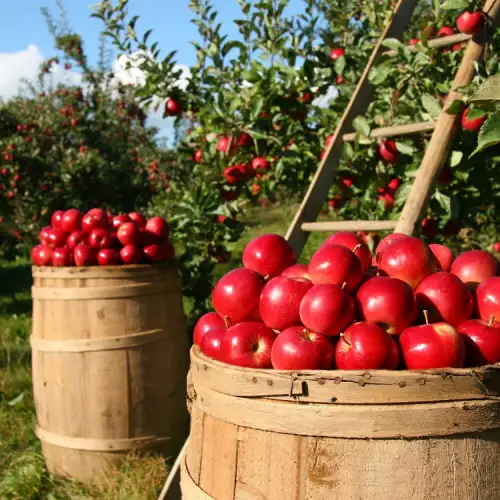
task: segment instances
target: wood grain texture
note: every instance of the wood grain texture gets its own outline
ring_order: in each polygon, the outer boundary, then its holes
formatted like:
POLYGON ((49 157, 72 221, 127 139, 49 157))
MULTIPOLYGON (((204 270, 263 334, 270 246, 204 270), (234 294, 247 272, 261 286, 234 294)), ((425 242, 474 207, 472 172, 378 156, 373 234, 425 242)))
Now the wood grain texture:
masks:
POLYGON ((370 231, 381 231, 394 230, 397 224, 397 221, 387 220, 352 220, 348 221, 336 221, 314 222, 303 223, 301 227, 302 231, 311 232, 348 231, 359 231, 363 230, 370 231))
MULTIPOLYGON (((429 122, 414 123, 402 125, 397 125, 379 128, 371 130, 369 137, 374 139, 377 138, 384 138, 416 134, 417 133, 434 131, 436 123, 433 121, 427 121, 429 122)), ((357 134, 355 133, 351 133, 343 135, 343 142, 350 142, 355 141, 357 134)))
POLYGON ((181 471, 183 500, 323 500, 329 498, 351 500, 446 500, 454 498, 462 500, 499 500, 500 490, 500 400, 493 392, 498 393, 500 369, 494 366, 471 370, 461 369, 432 370, 420 372, 400 371, 309 371, 297 373, 280 371, 243 369, 211 360, 194 348, 191 352, 191 375, 193 406, 192 434, 186 460, 190 467, 181 471), (325 402, 326 394, 321 392, 329 384, 346 387, 345 395, 334 402, 325 402), (305 382, 309 387, 309 396, 299 394, 305 382), (199 480, 195 468, 200 464, 199 480))
POLYGON ((155 266, 126 266, 103 268, 33 268, 34 289, 38 291, 33 300, 32 362, 34 395, 37 415, 38 431, 48 468, 52 472, 69 476, 88 483, 109 463, 117 460, 133 450, 157 450, 171 457, 180 449, 187 433, 188 419, 185 404, 185 380, 188 363, 187 332, 182 308, 180 279, 176 265, 170 264, 155 266))
POLYGON ((337 168, 341 158, 343 148, 342 143, 343 135, 353 130, 352 122, 356 116, 364 114, 370 104, 372 95, 372 88, 368 80, 369 74, 383 48, 382 43, 385 38, 401 38, 411 18, 414 9, 418 0, 398 0, 392 15, 374 48, 350 101, 343 114, 333 135, 332 141, 326 152, 325 156, 318 168, 299 208, 287 232, 286 237, 299 256, 307 240, 309 233, 302 230, 302 223, 315 221, 327 196, 329 190, 333 182, 337 168))

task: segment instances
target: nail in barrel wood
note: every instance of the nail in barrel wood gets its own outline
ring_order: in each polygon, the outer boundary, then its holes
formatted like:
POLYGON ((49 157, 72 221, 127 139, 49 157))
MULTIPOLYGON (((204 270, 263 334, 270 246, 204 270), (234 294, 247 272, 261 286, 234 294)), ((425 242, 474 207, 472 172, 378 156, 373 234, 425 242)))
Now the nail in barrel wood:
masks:
POLYGON ((188 367, 188 341, 182 303, 180 276, 175 262, 155 265, 100 267, 33 267, 33 330, 31 339, 34 394, 37 418, 36 433, 42 443, 43 452, 49 471, 67 476, 90 483, 110 462, 114 462, 130 452, 146 452, 153 450, 174 457, 181 447, 188 430, 188 416, 185 407, 185 379, 188 367))
POLYGON ((420 371, 306 371, 298 373, 240 368, 210 360, 193 346, 188 392, 192 401, 190 441, 181 471, 182 500, 318 500, 331 499, 354 500, 446 500, 454 498, 462 500, 499 500, 500 493, 500 368, 491 366, 474 369, 451 369, 420 371))

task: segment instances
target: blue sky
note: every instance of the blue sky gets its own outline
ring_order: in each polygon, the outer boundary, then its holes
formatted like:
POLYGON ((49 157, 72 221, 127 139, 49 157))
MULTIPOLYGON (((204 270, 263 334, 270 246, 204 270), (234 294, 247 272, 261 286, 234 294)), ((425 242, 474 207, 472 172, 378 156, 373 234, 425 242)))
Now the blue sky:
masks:
MULTIPOLYGON (((41 7, 47 7, 56 19, 60 15, 55 0, 0 0, 0 18, 2 22, 0 26, 0 99, 6 99, 18 93, 22 78, 30 80, 36 77, 40 63, 45 59, 57 53, 54 47, 54 41, 46 26, 45 20, 40 11, 41 7)), ((190 21, 194 13, 188 8, 189 0, 129 0, 129 13, 141 16, 135 28, 140 35, 149 29, 154 29, 149 41, 158 41, 163 54, 174 50, 178 51, 176 62, 189 66, 195 62, 195 52, 189 41, 197 39, 197 29, 190 21)), ((96 3, 91 0, 64 0, 64 4, 72 30, 83 36, 85 50, 92 64, 98 59, 98 35, 104 26, 100 20, 89 17, 92 12, 91 6, 96 3)), ((242 15, 237 0, 212 0, 219 13, 219 20, 223 25, 223 30, 231 39, 238 36, 237 28, 232 21, 242 15)), ((302 0, 291 0, 287 14, 292 15, 300 11, 304 4, 302 0)), ((156 117, 153 123, 166 131, 171 128, 172 121, 156 117)), ((77 78, 76 74, 65 74, 61 69, 55 77, 59 80, 77 78)))

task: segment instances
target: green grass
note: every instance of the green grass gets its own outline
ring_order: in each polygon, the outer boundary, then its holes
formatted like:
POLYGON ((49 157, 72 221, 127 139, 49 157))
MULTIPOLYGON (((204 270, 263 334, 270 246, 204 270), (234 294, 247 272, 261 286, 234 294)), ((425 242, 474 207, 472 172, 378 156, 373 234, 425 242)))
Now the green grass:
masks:
MULTIPOLYGON (((159 457, 130 457, 119 467, 103 475, 91 489, 70 480, 51 477, 46 470, 39 442, 34 434, 35 412, 32 392, 29 338, 31 327, 31 267, 25 260, 12 263, 0 262, 0 500, 62 499, 98 499, 131 500, 156 499, 168 473, 164 460, 159 457)), ((240 240, 233 245, 231 262, 217 267, 217 278, 229 269, 241 265, 241 256, 244 246, 252 239, 261 234, 273 232, 284 235, 297 206, 278 206, 268 210, 252 209, 245 215, 249 226, 240 240)), ((307 259, 325 236, 313 233, 302 256, 307 259)))

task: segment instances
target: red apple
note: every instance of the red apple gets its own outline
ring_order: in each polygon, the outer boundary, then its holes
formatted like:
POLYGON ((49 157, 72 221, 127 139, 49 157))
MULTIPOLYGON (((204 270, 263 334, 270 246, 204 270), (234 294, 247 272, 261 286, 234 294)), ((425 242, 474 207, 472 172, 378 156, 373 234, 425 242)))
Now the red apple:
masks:
POLYGON ((313 286, 310 280, 304 279, 296 279, 283 276, 276 276, 266 283, 261 293, 259 305, 259 312, 263 322, 269 327, 275 330, 283 330, 289 327, 301 325, 299 310, 302 299, 308 290, 313 286))
POLYGON ((356 295, 357 307, 360 319, 371 323, 375 323, 382 327, 390 334, 400 334, 404 329, 413 324, 417 317, 418 310, 417 305, 410 286, 406 283, 398 279, 389 277, 378 276, 370 279, 363 284, 359 289, 356 295))
POLYGON ((260 295, 263 287, 263 283, 257 273, 249 269, 243 268, 239 268, 231 271, 222 277, 214 288, 212 296, 212 300, 215 311, 222 317, 229 320, 232 323, 236 323, 250 319, 258 308, 260 295))
POLYGON ((32 248, 31 253, 31 257, 32 261, 35 266, 48 266, 52 265, 52 248, 47 245, 40 244, 32 248))
POLYGON ((465 344, 466 353, 465 360, 465 366, 474 367, 490 364, 494 364, 500 362, 500 323, 495 321, 492 318, 488 321, 477 319, 470 319, 460 324, 457 330, 462 336, 465 344))
POLYGON ((203 152, 199 149, 195 151, 194 152, 192 156, 193 161, 200 164, 203 163, 203 152))
POLYGON ((397 149, 396 142, 392 140, 384 140, 380 145, 379 150, 379 154, 384 161, 390 163, 397 163, 400 158, 400 154, 397 149))
POLYGON ((264 277, 272 277, 277 276, 288 267, 296 263, 296 257, 295 252, 288 242, 283 237, 276 234, 265 234, 254 239, 244 248, 242 259, 244 267, 252 270, 264 277))
POLYGON ((97 250, 89 245, 79 244, 74 248, 73 253, 74 261, 77 266, 91 266, 96 265, 97 261, 97 250))
POLYGON ((493 255, 486 251, 482 250, 473 250, 464 252, 457 257, 452 264, 450 272, 460 278, 462 282, 472 289, 474 289, 482 282, 498 274, 498 261, 493 255))
POLYGON ((108 228, 108 216, 104 210, 100 209, 90 209, 83 217, 81 223, 82 230, 85 232, 90 232, 94 229, 99 228, 108 228))
POLYGON ((97 249, 112 248, 112 240, 110 232, 108 230, 101 227, 99 227, 92 230, 89 235, 88 240, 90 246, 97 249))
POLYGON ((204 335, 211 329, 226 329, 226 324, 224 320, 218 313, 214 312, 210 312, 203 315, 197 322, 194 328, 193 337, 193 341, 195 345, 201 346, 204 335))
POLYGON ((398 362, 398 353, 397 346, 393 338, 380 327, 375 324, 364 322, 359 322, 353 324, 345 330, 337 344, 335 352, 335 362, 338 369, 351 370, 384 369, 396 369, 398 362))
POLYGON ((138 264, 142 261, 143 253, 141 249, 133 244, 125 244, 119 253, 122 262, 127 265, 132 264, 138 264))
POLYGON ((453 28, 448 26, 444 26, 440 28, 437 33, 437 37, 444 37, 453 35, 455 32, 453 28))
POLYGON ((81 230, 82 214, 76 209, 70 209, 65 211, 61 219, 60 225, 60 229, 67 233, 70 233, 76 231, 81 230))
POLYGON ((355 314, 355 306, 354 299, 350 296, 346 290, 337 285, 325 284, 313 286, 304 296, 300 304, 300 317, 302 324, 311 331, 329 336, 337 336, 353 321, 355 314))
POLYGON ((176 99, 170 98, 166 101, 165 108, 165 114, 168 116, 179 116, 182 112, 182 105, 180 101, 176 99))
POLYGON ((137 223, 133 221, 129 222, 124 222, 118 229, 116 235, 119 241, 124 245, 137 245, 139 242, 139 238, 140 232, 139 227, 137 223))
POLYGON ((72 250, 66 247, 61 248, 54 248, 52 252, 52 265, 59 267, 69 266, 73 265, 73 255, 72 250))
POLYGON ((464 366, 465 354, 465 348, 463 339, 451 325, 441 322, 442 323, 426 324, 407 328, 401 335, 399 340, 402 356, 406 367, 411 370, 421 370, 450 367, 453 368, 460 368, 464 366))
POLYGON ((139 235, 137 241, 138 246, 145 247, 150 245, 157 244, 161 243, 161 238, 160 238, 155 234, 148 230, 144 228, 139 230, 139 235))
POLYGON ((164 239, 168 236, 169 232, 169 226, 167 222, 163 218, 159 217, 153 217, 148 220, 146 224, 145 229, 160 238, 164 239))
POLYGON ((450 271, 452 263, 454 258, 453 253, 450 248, 444 245, 438 244, 430 244, 429 248, 435 257, 438 269, 445 271, 450 271))
POLYGON ((308 269, 310 278, 315 285, 320 284, 334 284, 344 286, 350 291, 355 290, 362 281, 363 271, 361 263, 354 253, 345 247, 340 245, 324 245, 313 255, 310 261, 308 269))
POLYGON ((500 242, 495 242, 493 245, 493 251, 497 253, 499 253, 500 251, 500 242))
POLYGON ((415 45, 419 43, 421 41, 417 38, 412 38, 414 39, 410 39, 410 41, 408 43, 409 46, 415 45))
POLYGON ((295 264, 288 267, 282 271, 281 275, 292 278, 300 278, 309 279, 308 269, 308 265, 304 264, 295 264))
POLYGON ((217 360, 221 360, 221 349, 222 343, 225 333, 225 329, 219 328, 212 328, 206 332, 202 340, 201 349, 204 354, 209 357, 217 360))
POLYGON ((228 149, 231 142, 231 138, 229 137, 223 136, 225 137, 221 137, 217 144, 216 149, 216 150, 221 152, 224 153, 228 153, 228 149))
POLYGON ((434 257, 428 246, 420 239, 412 237, 405 237, 392 242, 379 256, 378 263, 379 269, 389 276, 403 280, 414 289, 427 276, 435 271, 436 266, 436 262, 434 257))
POLYGON ((52 227, 56 228, 60 228, 61 223, 63 215, 64 215, 64 211, 60 210, 56 210, 52 215, 51 219, 51 223, 52 227))
POLYGON ((224 170, 223 175, 228 184, 233 185, 239 184, 243 182, 247 177, 247 170, 244 164, 237 164, 235 165, 226 167, 224 170))
POLYGON ((147 220, 146 219, 141 213, 137 212, 132 212, 128 214, 128 215, 131 221, 135 221, 140 229, 145 228, 147 220))
POLYGON ((332 367, 334 355, 334 349, 327 337, 318 333, 311 332, 300 326, 294 326, 282 331, 276 338, 272 347, 271 355, 272 365, 274 369, 283 370, 326 370, 332 367))
POLYGON ((471 293, 458 277, 448 272, 437 272, 426 277, 418 286, 415 291, 415 296, 418 305, 421 310, 427 310, 429 318, 431 323, 444 322, 456 327, 471 316, 474 306, 474 300, 471 293))
POLYGON ((461 123, 463 129, 471 132, 478 131, 487 118, 487 114, 480 118, 470 119, 468 117, 468 113, 470 112, 470 108, 466 108, 463 113, 461 123))
POLYGON ((377 256, 380 254, 387 248, 395 241, 401 239, 410 237, 408 235, 400 233, 392 233, 382 239, 378 245, 375 252, 377 256))
POLYGON ((459 31, 466 34, 473 35, 477 33, 484 23, 484 18, 482 12, 474 12, 464 11, 457 19, 457 27, 459 31))
POLYGON ((100 249, 97 255, 97 261, 100 266, 112 266, 119 265, 120 261, 120 257, 118 251, 113 248, 100 249))
POLYGON ((66 243, 67 235, 62 229, 52 228, 51 230, 47 231, 46 244, 50 246, 54 249, 55 248, 59 248, 63 247, 66 243))
POLYGON ((500 277, 492 277, 487 279, 479 284, 476 289, 476 294, 477 312, 479 317, 484 320, 490 320, 491 317, 500 319, 500 277))
POLYGON ((66 244, 68 248, 72 249, 76 248, 76 246, 80 244, 84 244, 84 245, 88 244, 88 237, 89 237, 88 233, 84 233, 83 231, 74 231, 67 237, 66 244))
POLYGON ((170 242, 165 241, 158 244, 149 245, 143 248, 143 251, 147 261, 152 263, 157 262, 163 262, 173 257, 173 248, 170 242))
POLYGON ((114 216, 112 219, 111 223, 112 227, 115 231, 119 228, 121 224, 131 221, 129 215, 125 214, 119 214, 121 215, 114 216))
POLYGON ((335 48, 331 50, 330 57, 332 60, 336 60, 340 58, 341 57, 345 56, 345 50, 342 48, 335 48))
POLYGON ((253 368, 272 368, 271 355, 272 346, 276 338, 275 333, 269 328, 260 322, 252 321, 246 321, 234 325, 228 328, 225 333, 222 342, 220 353, 220 360, 226 363, 238 366, 253 368))
POLYGON ((251 166, 254 171, 258 171, 267 170, 269 167, 269 163, 265 157, 254 157, 251 162, 251 166))
POLYGON ((46 226, 40 231, 39 236, 40 243, 43 245, 47 245, 49 242, 49 235, 53 228, 50 226, 46 226))
POLYGON ((368 245, 357 235, 351 232, 341 231, 333 234, 326 239, 321 246, 332 244, 340 245, 345 247, 354 252, 361 262, 363 270, 367 270, 371 265, 372 256, 368 245))

